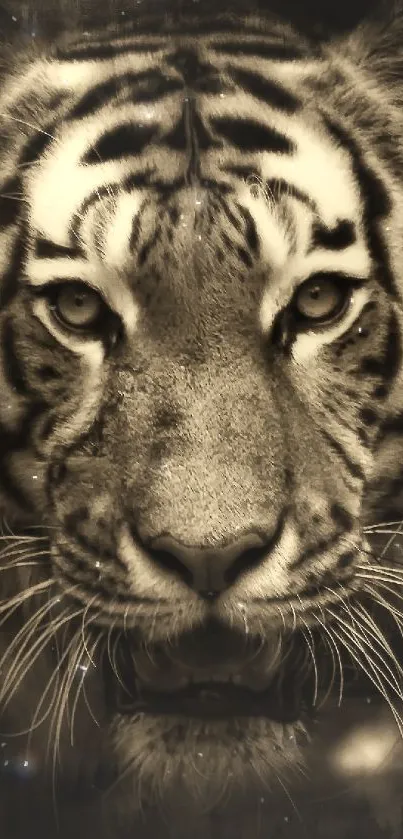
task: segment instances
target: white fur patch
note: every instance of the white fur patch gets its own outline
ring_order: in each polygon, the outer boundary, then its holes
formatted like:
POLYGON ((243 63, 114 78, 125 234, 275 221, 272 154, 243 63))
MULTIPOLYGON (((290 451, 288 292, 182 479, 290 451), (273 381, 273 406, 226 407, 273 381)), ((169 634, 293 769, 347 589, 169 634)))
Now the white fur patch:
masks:
POLYGON ((103 258, 106 265, 118 269, 122 269, 127 263, 130 254, 129 245, 134 221, 140 209, 142 202, 141 193, 136 191, 119 195, 116 201, 116 210, 106 233, 106 237, 103 244, 103 258))

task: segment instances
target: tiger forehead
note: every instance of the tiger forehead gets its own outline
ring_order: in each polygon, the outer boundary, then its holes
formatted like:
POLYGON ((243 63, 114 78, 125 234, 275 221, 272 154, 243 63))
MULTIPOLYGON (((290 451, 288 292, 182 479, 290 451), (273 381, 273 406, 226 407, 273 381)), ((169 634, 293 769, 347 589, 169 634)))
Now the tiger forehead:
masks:
POLYGON ((265 286, 275 268, 285 263, 293 241, 292 225, 271 209, 262 195, 254 204, 262 202, 265 213, 265 230, 261 230, 252 208, 246 207, 241 194, 223 195, 202 188, 188 187, 160 201, 146 193, 130 196, 123 194, 119 200, 100 202, 83 226, 83 237, 90 260, 102 266, 106 285, 119 273, 143 309, 166 318, 170 309, 172 319, 184 319, 186 313, 205 321, 219 319, 222 324, 235 316, 244 322, 252 312, 254 319, 265 286), (269 238, 269 243, 262 243, 262 234, 269 238))
POLYGON ((349 207, 354 218, 359 211, 359 199, 348 157, 330 135, 312 98, 307 101, 303 62, 290 71, 290 62, 278 60, 252 62, 251 56, 234 56, 211 40, 201 38, 197 44, 194 40, 174 49, 170 39, 155 42, 155 48, 141 49, 141 39, 114 56, 99 63, 79 59, 49 63, 46 73, 54 95, 66 94, 66 103, 62 105, 56 128, 33 140, 33 148, 24 151, 24 161, 40 145, 41 159, 28 178, 34 227, 59 242, 67 240, 69 220, 83 209, 94 194, 107 188, 112 191, 120 184, 158 190, 187 183, 218 184, 227 189, 236 188, 240 180, 251 175, 265 183, 269 192, 286 188, 308 202, 328 226, 333 226, 349 207), (63 202, 59 199, 62 186, 63 202))

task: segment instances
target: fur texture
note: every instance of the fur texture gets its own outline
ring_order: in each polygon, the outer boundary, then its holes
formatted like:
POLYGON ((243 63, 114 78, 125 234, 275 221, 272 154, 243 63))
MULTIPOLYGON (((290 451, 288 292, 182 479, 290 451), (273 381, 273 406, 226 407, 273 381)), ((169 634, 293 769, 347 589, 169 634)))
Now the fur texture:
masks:
MULTIPOLYGON (((0 500, 5 521, 2 571, 2 716, 8 735, 21 731, 21 748, 33 753, 39 771, 69 783, 96 723, 101 727, 93 764, 83 770, 89 783, 99 773, 129 817, 149 799, 162 801, 179 789, 204 806, 256 778, 274 787, 301 768, 312 727, 310 714, 290 726, 263 717, 200 721, 147 713, 139 705, 130 716, 111 712, 105 692, 105 667, 118 689, 123 644, 154 653, 162 648, 182 656, 186 637, 208 637, 210 623, 266 650, 264 666, 278 678, 308 681, 313 704, 342 695, 343 677, 353 667, 383 696, 400 728, 399 606, 401 579, 398 551, 389 544, 401 528, 402 332, 402 190, 401 15, 387 23, 363 24, 353 33, 322 42, 262 16, 167 20, 137 17, 132 24, 18 50, 7 64, 1 97, 0 300, 0 500)), ((193 641, 192 656, 202 656, 204 642, 193 641)))

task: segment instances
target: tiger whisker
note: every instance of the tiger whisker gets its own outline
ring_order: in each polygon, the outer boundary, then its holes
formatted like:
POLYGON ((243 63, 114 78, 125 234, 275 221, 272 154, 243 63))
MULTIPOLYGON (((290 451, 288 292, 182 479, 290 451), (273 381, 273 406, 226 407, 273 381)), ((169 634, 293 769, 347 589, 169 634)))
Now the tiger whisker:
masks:
POLYGON ((384 598, 380 592, 374 587, 369 585, 370 586, 366 586, 366 590, 374 597, 375 601, 385 608, 388 613, 394 618, 399 627, 401 632, 401 627, 398 618, 400 618, 403 622, 403 612, 384 598))
POLYGON ((45 687, 37 706, 29 728, 25 731, 12 735, 15 736, 19 736, 23 734, 28 734, 27 751, 29 751, 31 738, 33 732, 42 725, 49 715, 51 713, 58 690, 59 676, 60 669, 68 653, 68 649, 61 657, 58 654, 58 662, 45 687), (51 688, 54 681, 55 681, 55 687, 47 709, 38 720, 38 715, 48 693, 51 688))
POLYGON ((0 700, 4 708, 6 708, 28 672, 46 647, 57 631, 63 623, 70 620, 70 615, 63 612, 59 621, 52 626, 47 626, 23 657, 18 656, 16 661, 13 666, 11 675, 7 672, 7 678, 0 692, 0 700))
MULTIPOLYGON (((399 682, 396 674, 382 656, 380 652, 375 645, 376 644, 381 648, 382 652, 390 656, 394 664, 397 664, 397 673, 402 672, 399 664, 395 659, 393 652, 388 645, 386 648, 383 642, 384 637, 382 633, 380 635, 374 635, 372 631, 361 623, 358 629, 356 623, 353 629, 354 640, 357 645, 363 644, 370 649, 371 653, 376 656, 381 660, 383 666, 389 674, 392 681, 388 683, 397 690, 400 696, 401 690, 399 682)), ((368 659, 368 652, 365 648, 365 653, 368 659)), ((384 678, 388 679, 387 675, 384 673, 384 678)), ((344 632, 347 628, 343 625, 344 632)), ((377 664, 379 672, 381 672, 378 664, 377 664)), ((340 626, 340 619, 337 624, 340 626)))
POLYGON ((6 556, 7 562, 4 563, 4 557, 3 560, 3 564, 0 565, 0 571, 11 569, 16 567, 20 564, 25 561, 32 560, 36 560, 36 565, 42 565, 42 568, 46 566, 45 556, 47 559, 50 555, 49 551, 37 552, 33 552, 27 551, 25 552, 19 552, 13 556, 10 562, 6 556))
MULTIPOLYGON (((78 628, 69 643, 65 646, 66 656, 69 660, 69 664, 62 678, 60 686, 58 699, 55 704, 49 729, 47 749, 47 759, 49 760, 51 748, 51 741, 53 741, 52 756, 52 784, 54 795, 56 790, 56 767, 59 756, 60 739, 64 715, 66 711, 68 696, 70 687, 75 675, 71 666, 71 660, 75 660, 81 649, 81 632, 78 628), (71 651, 75 649, 71 657, 71 651)), ((81 616, 81 609, 79 613, 81 616)))
POLYGON ((364 654, 366 660, 377 672, 389 686, 396 695, 403 701, 403 695, 399 685, 399 681, 389 665, 385 661, 377 650, 368 638, 354 627, 349 634, 344 624, 341 623, 339 617, 330 610, 328 610, 332 617, 336 619, 338 630, 347 635, 348 642, 351 643, 364 654), (387 670, 386 674, 377 661, 373 659, 366 647, 369 647, 370 652, 379 658, 383 667, 387 670))
POLYGON ((372 525, 368 525, 363 528, 363 533, 369 532, 373 532, 377 530, 378 528, 383 527, 388 527, 397 526, 402 524, 402 520, 395 520, 391 521, 381 522, 380 523, 372 525))
POLYGON ((0 613, 7 613, 15 604, 19 606, 26 602, 29 599, 51 587, 55 584, 53 579, 42 581, 32 586, 25 591, 19 593, 11 598, 0 601, 0 613))
POLYGON ((17 648, 20 654, 22 652, 40 622, 59 600, 58 595, 56 595, 49 600, 49 599, 31 615, 30 619, 25 623, 23 625, 8 647, 0 660, 0 670, 5 664, 6 660, 14 654, 14 650, 17 648), (26 636, 26 640, 23 642, 24 636, 26 636))
POLYGON ((21 124, 43 135, 48 137, 56 142, 60 145, 60 141, 53 135, 45 130, 40 128, 39 126, 22 119, 14 116, 8 113, 0 113, 1 118, 9 119, 16 122, 21 124))
POLYGON ((389 655, 395 666, 398 673, 400 673, 403 677, 403 669, 395 655, 386 637, 380 628, 372 618, 363 605, 361 604, 354 607, 354 609, 370 631, 371 637, 377 638, 380 645, 389 655))
MULTIPOLYGON (((86 672, 88 671, 83 670, 82 673, 73 703, 71 718, 70 731, 70 743, 72 747, 74 744, 74 725, 77 708, 81 693, 86 700, 84 689, 84 681, 86 677, 86 672)), ((90 661, 93 661, 93 657, 97 648, 100 639, 98 637, 94 643, 91 650, 91 654, 90 661)), ((99 723, 95 720, 91 710, 86 702, 86 705, 92 717, 95 722, 99 727, 99 723)), ((88 647, 86 643, 85 652, 87 653, 88 647)))
MULTIPOLYGON (((332 690, 336 676, 336 658, 337 660, 340 678, 338 702, 338 706, 340 707, 342 703, 344 684, 344 672, 339 649, 337 643, 331 632, 331 626, 326 626, 325 619, 322 621, 317 615, 316 617, 325 633, 325 640, 331 653, 333 666, 332 675, 328 689, 322 701, 319 706, 319 709, 325 704, 332 690)), ((319 607, 323 618, 324 616, 322 607, 319 607)))
MULTIPOLYGON (((68 699, 73 681, 78 669, 81 669, 81 674, 73 702, 69 727, 70 729, 70 745, 74 747, 74 725, 77 708, 82 686, 88 670, 87 645, 83 647, 83 636, 82 629, 79 637, 77 634, 77 648, 75 656, 69 661, 71 679, 66 683, 66 699, 65 706, 67 709, 68 699), (85 660, 85 664, 81 663, 85 660)), ((97 644, 92 648, 95 651, 97 644)), ((63 722, 61 717, 60 724, 63 722)))
POLYGON ((31 543, 37 541, 48 540, 48 536, 42 535, 44 536, 23 535, 25 534, 13 535, 0 535, 0 542, 4 541, 10 543, 16 542, 19 544, 23 544, 27 542, 31 543))
POLYGON ((15 552, 19 550, 32 550, 37 547, 42 548, 44 543, 49 543, 48 537, 44 538, 37 537, 27 540, 15 540, 11 541, 7 538, 0 552, 0 556, 7 555, 5 556, 11 555, 15 552))
POLYGON ((364 564, 357 564, 357 569, 360 570, 373 572, 379 574, 389 573, 395 577, 403 579, 403 568, 396 567, 383 565, 373 565, 369 563, 364 564))
MULTIPOLYGON (((402 529, 392 530, 394 529, 383 528, 379 528, 374 530, 368 531, 366 531, 372 534, 393 535, 403 535, 402 529)), ((365 529, 364 532, 366 532, 365 529)))
MULTIPOLYGON (((301 615, 301 620, 303 624, 304 628, 302 632, 304 639, 309 649, 312 661, 314 673, 314 687, 312 704, 315 708, 317 701, 319 680, 317 663, 315 653, 315 645, 313 635, 310 627, 301 615)), ((298 594, 297 596, 299 601, 302 606, 302 601, 298 594)))
POLYGON ((390 591, 396 598, 403 599, 402 595, 401 595, 395 590, 385 585, 387 583, 399 582, 395 578, 381 573, 375 574, 372 570, 370 574, 361 572, 359 572, 355 575, 357 579, 370 580, 377 582, 377 584, 382 585, 386 589, 390 591))
MULTIPOLYGON (((82 687, 82 694, 85 704, 90 716, 94 723, 98 728, 100 727, 100 723, 99 722, 96 718, 94 714, 88 699, 86 691, 86 684, 84 680, 82 687)), ((92 655, 94 655, 95 651, 95 649, 92 650, 92 655)))
POLYGON ((386 701, 394 717, 401 737, 403 738, 403 721, 394 706, 379 676, 377 668, 370 662, 368 660, 367 654, 364 652, 365 657, 368 663, 368 666, 363 662, 361 658, 351 645, 348 640, 337 632, 333 625, 332 630, 333 632, 340 642, 347 650, 352 658, 365 673, 369 679, 386 701), (374 674, 370 672, 371 670, 376 672, 374 674))
POLYGON ((115 640, 114 645, 111 651, 111 638, 114 627, 116 624, 116 617, 115 620, 108 632, 107 641, 107 650, 108 658, 110 662, 112 669, 119 683, 124 691, 129 695, 130 695, 126 685, 122 681, 116 662, 116 657, 117 647, 121 636, 121 632, 119 632, 115 640))
POLYGON ((383 548, 380 554, 380 559, 381 559, 385 556, 387 552, 394 542, 396 540, 397 536, 402 534, 403 522, 403 520, 399 525, 397 530, 393 532, 393 533, 388 540, 386 544, 383 548))
POLYGON ((88 657, 95 669, 97 668, 86 648, 85 631, 85 623, 88 616, 88 612, 97 600, 99 596, 95 595, 88 603, 86 607, 83 612, 81 627, 82 635, 82 641, 84 648, 87 652, 88 657))

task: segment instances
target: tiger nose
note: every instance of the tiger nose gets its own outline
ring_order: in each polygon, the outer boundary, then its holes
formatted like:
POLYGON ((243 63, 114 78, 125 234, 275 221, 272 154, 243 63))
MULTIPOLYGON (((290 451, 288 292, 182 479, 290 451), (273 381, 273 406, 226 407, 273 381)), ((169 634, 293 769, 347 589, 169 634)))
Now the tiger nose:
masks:
POLYGON ((196 591, 205 599, 212 600, 225 590, 231 586, 242 573, 260 563, 270 549, 265 539, 255 532, 244 534, 222 547, 210 548, 187 545, 170 535, 166 534, 153 540, 148 547, 148 553, 159 566, 174 573, 180 577, 186 585, 196 591))

